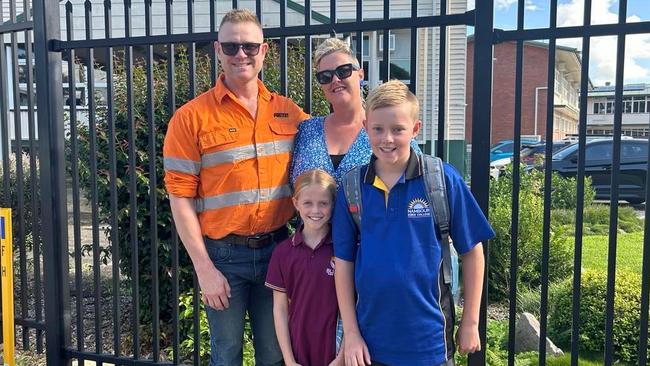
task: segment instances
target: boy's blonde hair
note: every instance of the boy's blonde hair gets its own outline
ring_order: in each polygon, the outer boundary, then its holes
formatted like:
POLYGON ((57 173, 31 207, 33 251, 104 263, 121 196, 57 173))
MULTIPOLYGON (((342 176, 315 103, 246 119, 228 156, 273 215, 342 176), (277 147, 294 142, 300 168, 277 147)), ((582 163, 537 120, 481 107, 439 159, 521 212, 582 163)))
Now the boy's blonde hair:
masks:
POLYGON ((372 111, 380 108, 398 106, 407 103, 411 105, 411 115, 414 121, 419 120, 419 100, 408 88, 404 83, 398 80, 391 80, 378 86, 370 92, 366 99, 365 106, 367 114, 372 111))
POLYGON ((258 26, 260 30, 262 30, 262 26, 260 22, 255 13, 248 9, 232 9, 225 14, 219 26, 220 30, 225 23, 231 23, 235 24, 249 22, 253 23, 258 26))
POLYGON ((317 69, 321 61, 325 56, 338 52, 342 53, 347 55, 353 65, 360 68, 359 62, 356 57, 354 53, 348 44, 344 41, 340 39, 336 38, 328 38, 320 44, 317 48, 314 53, 314 64, 317 69))
POLYGON ((306 171, 299 175, 294 183, 294 191, 293 198, 297 199, 302 191, 307 187, 313 184, 317 185, 329 191, 331 195, 332 200, 334 200, 336 193, 336 182, 332 176, 326 172, 320 169, 314 169, 306 171))

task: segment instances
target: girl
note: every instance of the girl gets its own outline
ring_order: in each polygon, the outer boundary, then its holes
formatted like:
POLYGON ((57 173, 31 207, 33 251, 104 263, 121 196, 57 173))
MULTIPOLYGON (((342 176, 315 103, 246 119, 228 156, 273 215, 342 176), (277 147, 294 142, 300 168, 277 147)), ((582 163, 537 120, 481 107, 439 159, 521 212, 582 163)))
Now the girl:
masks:
POLYGON ((343 365, 342 351, 337 356, 335 341, 338 309, 334 281, 334 271, 333 250, 329 223, 336 191, 336 183, 332 177, 322 170, 316 169, 304 172, 295 180, 293 202, 302 220, 302 225, 293 236, 279 244, 274 251, 267 272, 266 285, 273 290, 273 308, 275 329, 286 366, 316 366, 343 365))

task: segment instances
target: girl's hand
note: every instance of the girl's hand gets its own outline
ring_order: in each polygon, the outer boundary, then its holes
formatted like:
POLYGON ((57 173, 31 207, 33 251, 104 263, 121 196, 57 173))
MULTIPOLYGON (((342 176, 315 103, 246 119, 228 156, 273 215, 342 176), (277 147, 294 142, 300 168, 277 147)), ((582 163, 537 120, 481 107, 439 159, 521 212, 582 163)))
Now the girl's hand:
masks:
POLYGON ((347 332, 344 338, 345 366, 363 366, 370 365, 371 361, 368 349, 366 344, 362 337, 359 333, 353 333, 349 334, 347 332))

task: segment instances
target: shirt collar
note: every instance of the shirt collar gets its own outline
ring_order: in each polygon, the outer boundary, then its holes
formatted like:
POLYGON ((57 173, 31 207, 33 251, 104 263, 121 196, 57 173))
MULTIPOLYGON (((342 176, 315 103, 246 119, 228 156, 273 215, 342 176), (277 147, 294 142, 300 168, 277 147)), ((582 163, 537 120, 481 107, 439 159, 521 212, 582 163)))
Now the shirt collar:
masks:
MULTIPOLYGON (((226 95, 232 99, 236 99, 236 96, 228 88, 224 82, 225 76, 226 75, 222 74, 218 77, 214 90, 215 96, 218 102, 221 103, 223 99, 226 95)), ((272 93, 268 90, 260 79, 257 79, 258 89, 258 96, 267 102, 271 100, 272 93)))
MULTIPOLYGON (((406 168, 404 173, 400 179, 400 182, 416 178, 422 175, 422 169, 420 156, 411 148, 409 157, 406 168)), ((371 185, 375 182, 376 172, 374 164, 377 159, 373 153, 364 177, 364 182, 371 185)))
MULTIPOLYGON (((291 240, 292 247, 296 247, 302 245, 308 247, 304 240, 302 233, 304 227, 302 224, 299 229, 295 233, 291 240)), ((328 233, 314 249, 315 250, 319 248, 324 245, 332 245, 331 227, 328 233)))

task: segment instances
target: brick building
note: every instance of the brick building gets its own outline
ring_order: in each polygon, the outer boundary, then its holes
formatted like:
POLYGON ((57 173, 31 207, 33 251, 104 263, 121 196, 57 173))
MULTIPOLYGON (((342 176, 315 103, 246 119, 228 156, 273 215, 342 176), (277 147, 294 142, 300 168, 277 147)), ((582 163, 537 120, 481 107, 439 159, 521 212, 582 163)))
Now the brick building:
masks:
MULTIPOLYGON (((544 139, 546 132, 547 74, 549 49, 547 43, 531 41, 524 43, 523 57, 521 109, 521 134, 544 139)), ((555 67, 555 86, 553 139, 558 140, 569 134, 577 133, 579 114, 579 96, 581 57, 577 49, 557 45, 555 67)), ((514 135, 516 42, 504 42, 494 46, 493 61, 493 87, 491 141, 492 144, 505 139, 513 139, 514 135)), ((471 142, 473 93, 472 87, 473 73, 474 39, 471 35, 468 39, 467 56, 467 80, 466 139, 471 142)))

